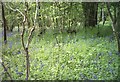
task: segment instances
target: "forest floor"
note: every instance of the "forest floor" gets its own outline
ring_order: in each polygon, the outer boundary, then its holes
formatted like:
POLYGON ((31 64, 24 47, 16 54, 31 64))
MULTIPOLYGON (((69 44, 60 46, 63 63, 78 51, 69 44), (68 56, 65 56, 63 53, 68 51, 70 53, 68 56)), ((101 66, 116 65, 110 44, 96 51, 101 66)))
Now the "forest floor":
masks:
MULTIPOLYGON (((37 31, 34 32, 34 36, 30 45, 29 51, 30 59, 30 79, 32 80, 36 79, 43 80, 57 80, 55 79, 64 80, 80 80, 84 79, 101 80, 113 80, 117 78, 118 70, 118 64, 119 66, 118 57, 119 55, 117 51, 117 45, 115 40, 113 37, 111 28, 106 26, 106 27, 100 29, 100 33, 99 37, 95 34, 97 34, 97 28, 89 29, 88 28, 86 33, 82 28, 76 35, 74 34, 70 34, 66 33, 54 35, 54 31, 50 30, 47 30, 45 34, 38 36, 37 31)), ((25 78, 25 69, 26 71, 25 64, 25 53, 22 48, 20 34, 18 33, 10 33, 8 39, 8 46, 7 48, 3 50, 5 57, 5 64, 10 67, 9 71, 13 79, 20 79, 18 80, 25 78)), ((26 41, 27 34, 25 35, 25 39, 26 41)))

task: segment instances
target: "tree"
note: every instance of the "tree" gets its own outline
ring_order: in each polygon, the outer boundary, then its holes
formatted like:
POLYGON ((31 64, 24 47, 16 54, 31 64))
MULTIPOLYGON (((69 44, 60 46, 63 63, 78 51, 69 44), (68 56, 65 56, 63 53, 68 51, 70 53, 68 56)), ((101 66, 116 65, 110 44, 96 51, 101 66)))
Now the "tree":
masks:
POLYGON ((120 4, 118 4, 117 10, 117 12, 118 10, 116 19, 117 21, 116 20, 117 27, 118 39, 118 50, 120 54, 120 4))
POLYGON ((87 2, 83 2, 82 4, 84 16, 85 17, 85 21, 84 24, 85 22, 84 26, 87 27, 91 26, 94 27, 97 23, 97 13, 98 7, 98 3, 94 2, 89 3, 87 2))
POLYGON ((107 8, 109 15, 111 19, 112 25, 113 33, 117 41, 118 51, 120 54, 120 39, 119 35, 120 29, 119 31, 120 23, 119 25, 120 22, 120 18, 119 20, 120 15, 120 11, 119 7, 120 9, 120 4, 119 3, 115 3, 115 6, 113 3, 114 10, 114 14, 113 16, 110 10, 111 3, 110 5, 110 3, 106 3, 107 8), (116 5, 117 5, 117 6, 116 7, 116 5), (116 12, 117 11, 119 12, 116 12), (117 13, 117 14, 116 15, 116 13, 117 13))
POLYGON ((98 9, 99 7, 98 13, 99 15, 98 19, 99 17, 98 21, 99 19, 98 23, 102 21, 103 22, 103 26, 104 25, 108 16, 107 9, 106 11, 105 3, 100 3, 97 5, 99 5, 98 9))
POLYGON ((25 52, 25 57, 26 57, 26 80, 28 80, 29 79, 29 74, 30 74, 30 62, 29 62, 29 45, 32 39, 32 36, 36 26, 36 21, 37 21, 37 13, 38 13, 38 0, 36 0, 36 11, 35 11, 35 17, 34 17, 34 21, 33 22, 34 22, 33 26, 30 31, 27 39, 27 42, 25 46, 24 34, 25 34, 25 23, 26 23, 26 20, 28 20, 26 19, 27 18, 26 16, 28 15, 26 15, 26 11, 24 11, 24 13, 18 9, 13 9, 12 7, 10 7, 10 5, 9 6, 10 9, 16 12, 17 11, 18 12, 22 15, 23 18, 23 21, 22 21, 22 33, 21 33, 21 41, 22 41, 22 45, 25 52), (24 13, 25 13, 25 14, 24 13))
POLYGON ((22 25, 23 23, 23 30, 21 34, 21 38, 23 47, 25 52, 26 52, 26 69, 27 67, 26 74, 26 80, 30 79, 29 78, 29 73, 30 75, 29 71, 30 73, 30 68, 29 55, 29 50, 28 52, 30 42, 31 42, 32 35, 35 29, 37 17, 38 9, 38 0, 36 0, 36 8, 34 22, 33 27, 32 27, 27 40, 26 46, 25 47, 24 36, 25 28, 26 16, 23 14, 22 14, 24 18, 23 21, 22 25))
POLYGON ((4 30, 4 41, 5 45, 7 42, 7 38, 6 31, 6 25, 7 27, 6 22, 6 21, 4 9, 4 5, 2 1, 1 3, 2 7, 2 17, 4 30))

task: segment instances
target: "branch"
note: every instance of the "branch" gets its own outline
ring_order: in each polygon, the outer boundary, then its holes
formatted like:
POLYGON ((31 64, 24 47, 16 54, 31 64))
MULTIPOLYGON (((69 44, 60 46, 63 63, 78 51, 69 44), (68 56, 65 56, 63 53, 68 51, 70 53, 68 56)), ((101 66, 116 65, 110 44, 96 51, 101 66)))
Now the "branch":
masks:
POLYGON ((7 74, 10 79, 11 81, 12 79, 12 78, 10 74, 4 64, 4 62, 1 62, 2 67, 3 65, 4 70, 7 74))
POLYGON ((0 61, 0 62, 4 69, 4 70, 7 74, 10 79, 11 81, 12 79, 12 78, 10 74, 5 66, 3 61, 2 60, 1 58, 0 61))
POLYGON ((20 13, 24 18, 23 22, 27 21, 26 20, 26 18, 24 14, 18 9, 14 9, 9 5, 8 5, 11 10, 15 12, 16 12, 16 11, 20 13))
POLYGON ((22 39, 22 45, 25 51, 25 49, 24 36, 25 30, 25 26, 24 25, 26 21, 26 16, 18 9, 13 9, 8 3, 8 7, 6 6, 8 8, 15 12, 17 11, 18 12, 23 16, 23 22, 22 20, 23 27, 21 35, 22 39))
POLYGON ((35 29, 37 17, 38 11, 38 0, 36 0, 36 12, 35 13, 34 24, 32 28, 28 37, 28 42, 27 40, 26 48, 28 48, 31 41, 32 36, 33 32, 35 29))
MULTIPOLYGON (((22 43, 22 47, 23 45, 24 50, 26 50, 25 46, 24 39, 25 27, 25 22, 23 22, 23 27, 21 35, 22 43)), ((23 19, 23 21, 24 21, 24 20, 23 19)))

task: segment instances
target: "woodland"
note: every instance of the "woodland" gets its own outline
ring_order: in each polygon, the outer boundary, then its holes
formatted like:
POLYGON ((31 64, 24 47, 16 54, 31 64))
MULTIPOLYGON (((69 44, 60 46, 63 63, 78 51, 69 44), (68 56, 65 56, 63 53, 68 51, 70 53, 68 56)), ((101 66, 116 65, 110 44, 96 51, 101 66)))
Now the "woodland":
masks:
POLYGON ((36 2, 1 2, 0 5, 1 16, 0 23, 0 77, 0 81, 5 80, 120 80, 120 2, 40 2, 36 0, 36 2))

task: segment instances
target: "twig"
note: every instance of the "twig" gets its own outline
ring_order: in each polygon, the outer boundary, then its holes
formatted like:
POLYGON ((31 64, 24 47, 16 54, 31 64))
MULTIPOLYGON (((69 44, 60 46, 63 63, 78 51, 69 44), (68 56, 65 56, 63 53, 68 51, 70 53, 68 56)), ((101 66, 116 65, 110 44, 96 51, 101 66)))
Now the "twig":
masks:
POLYGON ((5 66, 3 60, 1 64, 3 66, 4 70, 7 74, 10 79, 11 81, 12 79, 12 78, 10 74, 5 66))

